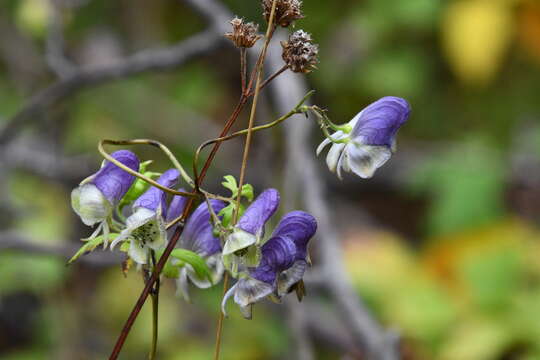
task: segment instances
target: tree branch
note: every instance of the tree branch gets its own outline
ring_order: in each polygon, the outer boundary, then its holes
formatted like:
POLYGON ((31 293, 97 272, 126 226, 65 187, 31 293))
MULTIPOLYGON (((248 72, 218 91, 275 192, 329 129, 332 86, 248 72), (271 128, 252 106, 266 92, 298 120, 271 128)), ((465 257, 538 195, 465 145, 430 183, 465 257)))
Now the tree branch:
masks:
POLYGON ((110 81, 118 80, 129 76, 152 71, 162 71, 171 69, 179 66, 196 56, 209 52, 217 47, 221 39, 214 30, 208 30, 192 36, 176 45, 161 49, 148 49, 135 54, 115 64, 90 67, 78 69, 68 76, 59 80, 31 97, 25 106, 14 115, 0 131, 0 145, 5 143, 14 137, 19 130, 30 123, 39 119, 40 114, 49 107, 73 95, 86 88, 110 81))

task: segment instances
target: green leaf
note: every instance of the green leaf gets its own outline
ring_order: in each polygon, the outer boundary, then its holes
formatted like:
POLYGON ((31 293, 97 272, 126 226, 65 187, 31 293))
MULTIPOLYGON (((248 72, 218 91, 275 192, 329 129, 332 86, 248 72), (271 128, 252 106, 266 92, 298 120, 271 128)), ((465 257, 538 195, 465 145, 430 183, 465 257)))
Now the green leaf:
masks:
MULTIPOLYGON (((217 215, 221 217, 222 217, 222 223, 223 227, 228 228, 232 223, 232 218, 233 216, 236 203, 231 203, 220 211, 217 215)), ((240 205, 238 217, 239 218, 244 214, 245 208, 241 203, 240 205)))
POLYGON ((236 204, 232 203, 230 204, 219 211, 218 216, 222 217, 222 224, 225 228, 229 227, 231 223, 235 205, 236 204))
POLYGON ((254 190, 252 185, 250 184, 245 184, 242 186, 241 195, 241 196, 245 197, 249 202, 253 201, 254 195, 254 190))
MULTIPOLYGON (((137 177, 119 204, 120 208, 134 201, 147 190, 151 186, 147 182, 137 177)), ((160 176, 162 174, 157 172, 147 171, 147 167, 153 162, 151 159, 140 164, 139 168, 139 172, 148 177, 154 179, 160 176)))
MULTIPOLYGON (((76 260, 83 255, 84 255, 95 250, 98 246, 102 244, 104 240, 104 236, 100 235, 86 242, 75 254, 68 262, 68 264, 70 264, 76 260)), ((114 239, 120 234, 114 233, 110 233, 108 239, 109 241, 114 239)))
POLYGON ((206 278, 213 284, 211 272, 206 263, 199 255, 191 251, 184 249, 176 249, 171 252, 171 257, 181 261, 182 263, 177 266, 183 266, 187 264, 191 265, 197 275, 202 278, 206 278))
POLYGON ((179 274, 179 267, 181 266, 171 264, 170 260, 169 262, 168 260, 164 267, 162 272, 165 277, 169 278, 174 279, 178 278, 179 274))
POLYGON ((225 181, 223 182, 222 183, 223 186, 231 191, 234 197, 234 194, 237 194, 238 188, 238 186, 235 178, 231 175, 227 175, 225 176, 224 177, 225 181))

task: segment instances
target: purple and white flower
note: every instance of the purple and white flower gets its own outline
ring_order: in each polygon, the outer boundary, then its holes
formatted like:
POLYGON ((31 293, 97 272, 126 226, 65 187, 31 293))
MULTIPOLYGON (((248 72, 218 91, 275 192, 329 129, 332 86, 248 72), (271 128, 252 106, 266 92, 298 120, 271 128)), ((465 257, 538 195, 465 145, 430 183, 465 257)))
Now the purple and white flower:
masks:
POLYGON ((276 236, 267 241, 261 248, 262 257, 259 266, 249 269, 248 274, 239 280, 235 285, 230 288, 224 297, 222 303, 222 312, 226 314, 225 307, 227 302, 230 297, 234 296, 234 300, 239 306, 242 313, 245 318, 251 318, 251 308, 253 304, 274 293, 276 288, 278 274, 293 265, 296 251, 296 247, 293 240, 285 236, 276 236))
POLYGON ((281 297, 289 293, 294 286, 302 279, 307 268, 310 263, 307 248, 309 240, 313 237, 317 229, 317 223, 315 218, 308 213, 301 211, 293 211, 284 216, 274 231, 273 236, 281 236, 289 238, 294 242, 295 246, 294 262, 291 266, 279 274, 277 285, 277 296, 281 297))
MULTIPOLYGON (((313 216, 303 211, 294 211, 285 215, 273 232, 269 240, 263 244, 260 250, 260 259, 255 267, 247 265, 245 270, 240 273, 240 279, 227 293, 222 302, 222 310, 225 314, 225 306, 229 298, 234 297, 234 301, 239 305, 244 317, 250 318, 252 304, 270 295, 279 298, 288 293, 302 278, 309 262, 307 250, 308 243, 315 233, 317 228, 317 223, 313 216)), ((263 231, 264 224, 276 210, 279 204, 279 194, 276 190, 270 189, 262 193, 257 200, 256 210, 247 217, 243 217, 242 225, 244 230, 256 230, 257 236, 256 243, 262 243, 263 231)))
MULTIPOLYGON (((106 243, 109 232, 109 224, 114 208, 115 208, 134 182, 135 177, 109 161, 105 161, 99 171, 86 179, 76 188, 71 192, 71 201, 73 209, 81 219, 85 225, 92 226, 99 223, 99 225, 89 239, 96 237, 102 230, 104 234, 104 245, 106 243)), ((135 154, 126 150, 122 150, 112 153, 112 157, 126 166, 135 171, 139 171, 139 160, 135 154)))
MULTIPOLYGON (((186 264, 180 269, 177 281, 177 294, 183 296, 185 300, 189 301, 189 294, 188 290, 190 281, 199 288, 205 289, 210 287, 220 281, 223 275, 224 269, 221 253, 222 248, 220 239, 214 235, 214 226, 211 221, 211 215, 207 203, 203 202, 191 215, 187 221, 180 239, 180 247, 194 252, 199 255, 204 259, 212 274, 212 280, 198 276, 190 264, 186 264)), ((210 200, 210 205, 215 215, 227 205, 223 201, 215 200, 210 200)))
POLYGON ((403 98, 389 96, 382 98, 368 106, 354 117, 348 124, 352 131, 348 132, 341 130, 336 132, 321 143, 317 149, 317 156, 327 145, 332 144, 326 159, 329 170, 337 173, 338 177, 342 179, 341 170, 354 173, 362 178, 371 178, 376 170, 389 160, 396 148, 395 138, 398 130, 408 119, 411 109, 409 103, 403 98))
POLYGON ((223 256, 232 255, 238 251, 260 243, 264 233, 264 228, 266 223, 278 208, 280 199, 279 192, 274 189, 267 189, 260 194, 246 210, 238 222, 232 233, 226 238, 223 250, 223 256))
MULTIPOLYGON (((166 193, 162 190, 152 186, 132 204, 133 213, 126 220, 126 227, 115 239, 111 245, 111 250, 117 244, 122 241, 130 241, 130 245, 128 253, 131 258, 139 264, 146 264, 148 260, 149 249, 158 250, 166 245, 167 235, 165 227, 166 208, 166 193)), ((161 185, 170 188, 177 184, 180 175, 177 169, 169 169, 161 175, 157 182, 161 185)))

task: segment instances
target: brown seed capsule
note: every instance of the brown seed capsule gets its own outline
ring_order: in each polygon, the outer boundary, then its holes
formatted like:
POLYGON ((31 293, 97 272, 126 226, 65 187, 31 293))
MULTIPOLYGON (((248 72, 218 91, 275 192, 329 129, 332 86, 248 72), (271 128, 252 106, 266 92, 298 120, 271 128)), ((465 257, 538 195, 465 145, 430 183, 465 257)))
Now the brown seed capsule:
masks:
POLYGON ((285 62, 293 72, 308 73, 315 69, 318 62, 318 45, 314 44, 310 34, 302 30, 298 30, 290 35, 289 40, 281 43, 283 50, 282 57, 285 62))
POLYGON ((237 47, 242 48, 251 48, 262 36, 257 33, 258 29, 258 25, 251 22, 249 23, 244 23, 243 19, 236 17, 230 22, 233 28, 233 31, 225 34, 224 36, 228 39, 232 41, 237 47))
MULTIPOLYGON (((275 23, 283 27, 287 27, 296 20, 302 19, 304 16, 301 11, 302 0, 276 0, 276 6, 274 20, 275 23)), ((263 14, 267 22, 269 21, 273 2, 273 0, 262 0, 263 14)))

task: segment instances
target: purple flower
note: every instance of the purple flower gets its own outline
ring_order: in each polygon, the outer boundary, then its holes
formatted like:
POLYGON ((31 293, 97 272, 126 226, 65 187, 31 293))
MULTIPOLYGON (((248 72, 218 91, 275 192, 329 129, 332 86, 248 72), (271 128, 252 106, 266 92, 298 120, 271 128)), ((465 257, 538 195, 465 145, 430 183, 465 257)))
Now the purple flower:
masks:
MULTIPOLYGON (((179 195, 175 195, 172 199, 167 210, 166 221, 168 223, 176 219, 181 216, 183 212, 188 201, 187 197, 179 195)), ((177 191, 186 192, 186 189, 181 188, 177 191)))
POLYGON ((317 229, 317 222, 313 216, 303 211, 293 211, 284 216, 274 231, 273 236, 284 236, 293 240, 296 246, 296 250, 293 264, 289 267, 279 274, 277 289, 278 298, 288 293, 292 287, 302 279, 309 262, 308 258, 307 249, 308 242, 313 236, 317 229))
MULTIPOLYGON (((177 284, 178 294, 189 300, 188 287, 188 279, 199 288, 207 288, 220 281, 224 271, 221 255, 221 243, 219 238, 215 236, 213 231, 214 227, 211 221, 211 217, 207 203, 204 202, 193 212, 187 221, 182 235, 180 239, 180 247, 194 252, 204 258, 212 274, 212 281, 198 276, 191 266, 187 264, 180 270, 177 284)), ((216 214, 227 205, 218 200, 209 200, 213 210, 216 214)))
POLYGON ((292 287, 302 279, 308 263, 307 248, 308 243, 315 233, 317 228, 316 220, 309 214, 302 211, 293 211, 283 217, 270 238, 261 248, 261 257, 258 265, 247 269, 247 276, 241 278, 227 293, 222 302, 222 310, 225 314, 225 305, 229 298, 234 296, 234 301, 239 305, 244 317, 251 318, 251 305, 269 295, 275 295, 279 298, 289 292, 292 287))
POLYGON ((278 208, 280 199, 279 192, 274 189, 267 189, 258 196, 246 210, 240 219, 234 231, 227 237, 223 250, 223 255, 226 256, 255 244, 258 244, 264 235, 264 227, 266 223, 278 208))
POLYGON ((336 172, 341 180, 341 170, 348 172, 353 172, 362 178, 370 178, 378 168, 388 161, 395 150, 395 138, 398 130, 408 119, 411 109, 409 104, 405 99, 390 96, 382 98, 371 104, 354 117, 348 124, 352 130, 348 133, 340 130, 333 134, 331 139, 325 139, 317 149, 317 155, 329 144, 335 141, 341 141, 338 143, 334 142, 331 147, 326 159, 329 168, 332 172, 336 172))
MULTIPOLYGON (((136 178, 111 162, 105 161, 103 165, 99 171, 86 179, 75 189, 71 192, 71 200, 74 211, 78 214, 85 225, 91 226, 97 223, 101 223, 90 238, 96 237, 102 229, 106 239, 109 231, 107 222, 111 215, 114 208, 126 193, 136 178)), ((139 160, 135 154, 126 150, 121 150, 113 153, 112 157, 133 170, 139 171, 139 160)))
MULTIPOLYGON (((166 233, 164 216, 166 216, 166 194, 164 191, 152 186, 132 204, 133 213, 126 219, 126 228, 119 234, 111 244, 111 249, 121 241, 130 240, 129 256, 135 261, 140 264, 147 264, 148 249, 158 250, 166 244, 166 233)), ((177 183, 180 175, 177 169, 169 169, 161 175, 157 182, 161 185, 171 188, 177 183)))
POLYGON ((241 279, 227 292, 223 299, 222 306, 222 310, 225 314, 225 306, 229 298, 234 295, 234 301, 239 305, 243 315, 247 318, 251 318, 251 308, 252 304, 270 295, 275 291, 278 274, 291 266, 294 262, 296 251, 296 247, 293 240, 285 236, 277 236, 272 238, 262 246, 261 252, 262 256, 259 266, 249 270, 249 276, 241 279))

